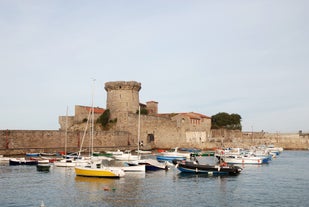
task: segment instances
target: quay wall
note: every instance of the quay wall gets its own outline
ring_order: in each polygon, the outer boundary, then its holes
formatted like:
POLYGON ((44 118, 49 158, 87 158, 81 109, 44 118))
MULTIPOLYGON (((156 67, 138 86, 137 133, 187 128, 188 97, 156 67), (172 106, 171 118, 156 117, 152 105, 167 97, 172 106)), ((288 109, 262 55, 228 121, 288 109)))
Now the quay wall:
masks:
POLYGON ((216 148, 220 146, 225 147, 238 147, 249 148, 250 146, 269 145, 274 145, 289 150, 309 150, 309 134, 289 133, 278 133, 256 132, 242 132, 238 130, 225 130, 219 129, 217 130, 212 130, 212 138, 210 138, 208 146, 216 148))
MULTIPOLYGON (((89 152, 91 142, 89 133, 84 135, 84 131, 71 131, 66 134, 65 131, 59 130, 0 130, 0 154, 7 155, 12 155, 23 154, 31 152, 64 152, 65 140, 67 140, 67 152, 77 152, 82 145, 84 152, 89 152)), ((211 136, 204 138, 201 143, 197 141, 188 145, 190 147, 202 148, 203 150, 224 147, 242 147, 246 148, 251 146, 262 145, 273 145, 283 147, 284 149, 303 150, 309 150, 309 134, 300 134, 296 133, 286 134, 279 133, 251 132, 232 131, 222 130, 211 130, 211 136)), ((119 149, 137 149, 137 134, 126 131, 115 131, 95 131, 93 143, 94 151, 114 150, 119 149)), ((163 148, 172 148, 182 143, 177 135, 181 134, 176 131, 168 137, 164 134, 154 133, 158 140, 158 141, 151 143, 150 149, 163 148)), ((153 133, 149 128, 143 128, 145 134, 153 133)), ((142 137, 143 139, 147 137, 142 137)))
MULTIPOLYGON (((89 132, 84 135, 84 131, 76 131, 68 132, 66 136, 65 131, 51 130, 0 130, 0 154, 5 155, 15 155, 28 153, 33 152, 37 153, 38 152, 64 152, 65 148, 65 143, 67 143, 67 152, 79 152, 81 145, 83 152, 90 152, 90 147, 91 141, 89 132)), ((96 151, 102 151, 107 149, 130 148, 130 140, 132 136, 130 133, 122 131, 115 131, 111 132, 107 131, 94 131, 93 150, 96 151)))

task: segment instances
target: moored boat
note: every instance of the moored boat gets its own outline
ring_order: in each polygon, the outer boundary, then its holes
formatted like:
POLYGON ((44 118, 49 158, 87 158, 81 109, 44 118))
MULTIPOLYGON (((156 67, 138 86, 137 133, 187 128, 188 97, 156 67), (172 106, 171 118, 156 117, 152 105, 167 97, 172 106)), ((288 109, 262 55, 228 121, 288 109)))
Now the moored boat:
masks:
POLYGON ((196 163, 198 162, 190 161, 185 161, 173 160, 173 164, 175 164, 175 168, 184 173, 201 173, 211 175, 238 175, 242 170, 242 168, 238 166, 226 165, 227 164, 222 165, 218 165, 200 164, 196 163))
POLYGON ((36 160, 28 160, 24 158, 17 158, 19 159, 15 158, 13 158, 9 160, 9 165, 37 165, 38 163, 38 161, 36 160))
POLYGON ((184 160, 188 158, 190 158, 191 154, 192 153, 186 152, 180 152, 178 151, 178 147, 176 147, 176 148, 170 151, 166 151, 162 152, 161 153, 156 155, 157 160, 160 161, 167 161, 171 162, 175 159, 178 160, 184 160))
POLYGON ((137 160, 141 157, 138 155, 133 155, 130 150, 127 150, 123 152, 121 151, 120 150, 119 154, 116 154, 112 156, 115 159, 121 161, 130 161, 137 160))
POLYGON ((117 168, 110 167, 106 167, 100 163, 91 163, 85 166, 81 166, 75 167, 75 170, 76 176, 94 177, 115 178, 119 178, 124 176, 125 174, 123 170, 116 167, 117 168))
POLYGON ((0 155, 0 163, 9 163, 9 160, 14 158, 10 157, 5 157, 2 155, 0 155))
POLYGON ((129 166, 118 167, 121 169, 125 172, 145 172, 146 170, 146 169, 145 165, 127 165, 129 166))
POLYGON ((26 153, 26 157, 39 157, 40 155, 40 153, 26 153))
POLYGON ((35 167, 37 167, 37 171, 41 171, 48 172, 50 169, 51 165, 48 163, 40 163, 35 167))
POLYGON ((229 156, 224 156, 220 158, 225 162, 229 164, 255 164, 259 165, 261 164, 265 164, 269 162, 269 158, 268 157, 264 157, 246 156, 228 155, 229 156))
POLYGON ((138 163, 140 165, 145 165, 146 171, 151 171, 164 170, 168 170, 168 167, 167 162, 160 162, 154 159, 145 159, 143 160, 139 160, 138 163))

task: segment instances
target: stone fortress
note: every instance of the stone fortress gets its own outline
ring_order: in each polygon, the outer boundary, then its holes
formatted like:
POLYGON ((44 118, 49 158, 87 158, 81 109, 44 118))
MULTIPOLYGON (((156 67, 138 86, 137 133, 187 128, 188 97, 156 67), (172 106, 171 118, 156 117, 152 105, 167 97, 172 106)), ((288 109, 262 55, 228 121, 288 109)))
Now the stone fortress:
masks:
MULTIPOLYGON (((139 115, 138 114, 139 107, 148 111, 148 115, 140 115, 140 140, 143 144, 143 148, 148 149, 158 148, 185 147, 193 147, 206 148, 206 142, 211 136, 211 118, 205 115, 193 112, 185 113, 178 113, 162 114, 158 113, 158 102, 153 101, 149 101, 144 104, 140 103, 139 92, 141 89, 141 83, 134 81, 124 82, 126 81, 118 81, 114 82, 109 82, 105 83, 105 89, 107 93, 107 98, 106 109, 110 109, 110 120, 117 120, 108 131, 114 136, 111 140, 121 141, 123 148, 126 144, 129 147, 137 147, 139 115), (125 140, 123 137, 125 134, 125 140)), ((87 106, 75 106, 75 115, 70 117, 62 116, 59 117, 60 130, 65 130, 67 125, 70 131, 82 130, 85 126, 84 124, 88 117, 91 107, 87 106)), ((94 108, 95 120, 106 110, 104 108, 94 108)), ((103 131, 97 125, 95 131, 103 131)), ((108 146, 115 146, 115 143, 109 143, 108 146)))
POLYGON ((144 104, 139 102, 139 93, 142 84, 134 81, 118 81, 105 83, 105 89, 107 93, 107 98, 106 109, 102 108, 97 107, 93 108, 95 120, 99 118, 107 108, 110 110, 110 123, 108 129, 104 129, 97 122, 94 126, 94 138, 91 142, 89 126, 86 124, 89 119, 89 112, 93 109, 89 106, 75 106, 75 112, 74 116, 59 116, 60 130, 20 130, 0 129, 0 154, 5 155, 11 155, 24 154, 28 152, 57 152, 64 151, 64 146, 67 146, 67 152, 76 152, 83 148, 85 152, 90 151, 90 143, 93 142, 93 148, 95 151, 136 149, 138 145, 138 133, 139 119, 138 112, 139 108, 148 110, 148 115, 140 115, 140 139, 143 143, 142 149, 153 149, 160 148, 167 149, 176 147, 197 148, 204 150, 225 147, 240 147, 247 148, 251 146, 270 144, 288 149, 309 150, 309 133, 288 133, 284 134, 280 133, 254 132, 244 132, 237 130, 211 129, 211 118, 205 115, 193 112, 181 113, 172 113, 162 114, 158 113, 158 102, 154 101, 149 101, 144 104))

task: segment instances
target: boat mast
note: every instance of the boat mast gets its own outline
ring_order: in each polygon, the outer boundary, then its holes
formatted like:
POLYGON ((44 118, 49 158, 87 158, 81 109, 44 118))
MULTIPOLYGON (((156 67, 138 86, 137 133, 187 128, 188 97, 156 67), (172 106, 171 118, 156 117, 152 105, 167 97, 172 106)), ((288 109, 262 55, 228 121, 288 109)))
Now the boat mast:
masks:
POLYGON ((140 120, 141 110, 140 112, 141 108, 140 110, 140 104, 139 106, 138 121, 138 157, 140 152, 139 150, 140 144, 140 120))
POLYGON ((93 79, 92 92, 91 108, 91 114, 92 112, 91 119, 91 153, 90 158, 93 154, 93 147, 94 131, 94 88, 96 79, 93 79))
POLYGON ((65 127, 65 145, 64 148, 65 146, 64 153, 65 157, 67 154, 67 143, 68 129, 68 105, 66 111, 65 127))

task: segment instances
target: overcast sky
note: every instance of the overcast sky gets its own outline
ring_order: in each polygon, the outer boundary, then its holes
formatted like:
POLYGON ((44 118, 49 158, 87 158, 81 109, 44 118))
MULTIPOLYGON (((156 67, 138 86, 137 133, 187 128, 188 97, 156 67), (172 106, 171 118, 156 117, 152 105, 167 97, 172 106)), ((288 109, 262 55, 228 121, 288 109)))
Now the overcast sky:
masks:
POLYGON ((27 1, 19 0, 0 0, 0 121, 0 129, 59 129, 58 116, 65 115, 67 106, 69 107, 69 115, 74 115, 74 105, 91 105, 92 78, 96 79, 94 97, 95 106, 106 108, 106 93, 104 83, 110 81, 141 81, 140 102, 144 103, 151 100, 159 102, 159 113, 196 112, 211 116, 221 112, 236 113, 242 116, 243 131, 292 132, 309 132, 309 21, 309 0, 189 0, 133 0, 113 1, 95 0, 88 1, 78 0, 27 1))

